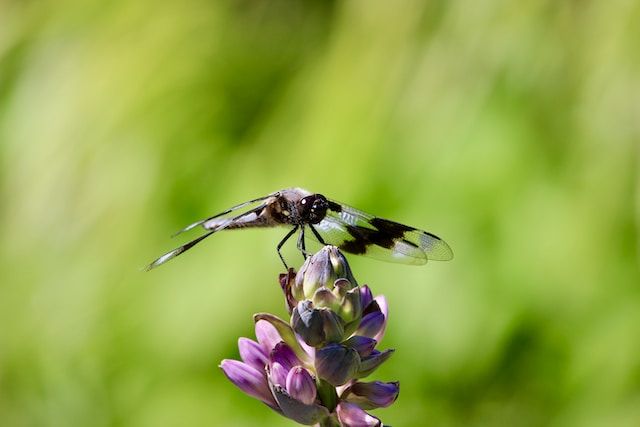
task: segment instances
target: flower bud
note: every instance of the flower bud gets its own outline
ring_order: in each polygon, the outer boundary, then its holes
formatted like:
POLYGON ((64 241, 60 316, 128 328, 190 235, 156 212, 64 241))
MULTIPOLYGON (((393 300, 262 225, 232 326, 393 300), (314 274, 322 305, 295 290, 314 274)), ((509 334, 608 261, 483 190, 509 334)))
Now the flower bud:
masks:
POLYGON ((336 285, 333 292, 335 295, 337 290, 338 297, 340 298, 337 310, 338 315, 342 318, 345 323, 350 323, 361 318, 362 313, 360 292, 358 288, 354 288, 346 289, 347 284, 350 285, 350 283, 343 279, 335 281, 336 285))
POLYGON ((251 396, 258 398, 271 407, 277 407, 272 395, 269 390, 267 382, 264 373, 240 361, 226 359, 221 362, 220 367, 229 380, 244 392, 251 396))
POLYGON ((390 406, 397 399, 399 392, 399 382, 387 382, 375 381, 373 382, 357 382, 346 389, 342 395, 341 398, 351 403, 357 404, 361 409, 372 409, 390 406))
POLYGON ((315 425, 328 418, 330 414, 326 407, 315 403, 306 404, 290 395, 284 387, 273 385, 272 391, 280 411, 285 416, 303 425, 315 425))
POLYGON ((312 404, 315 400, 317 391, 314 379, 306 369, 300 366, 296 366, 289 371, 286 380, 286 389, 290 396, 306 404, 312 404))
POLYGON ((310 301, 301 301, 293 311, 291 321, 293 329, 304 341, 308 345, 315 347, 322 345, 327 342, 338 342, 342 340, 344 334, 344 330, 340 318, 333 312, 324 308, 316 309, 310 301))
POLYGON ((332 291, 335 296, 339 299, 343 299, 349 291, 354 290, 359 293, 358 287, 348 280, 344 278, 340 278, 335 281, 332 286, 333 290, 332 291))
POLYGON ((383 425, 378 418, 372 416, 356 405, 348 402, 343 401, 337 406, 336 410, 338 418, 342 427, 379 427, 383 425))
POLYGON ((276 329, 272 324, 267 321, 263 320, 258 320, 255 324, 255 332, 258 342, 262 347, 267 352, 271 350, 278 342, 283 341, 276 329))
POLYGON ((336 297, 332 291, 325 287, 321 287, 316 290, 311 300, 315 308, 327 308, 337 312, 339 308, 340 301, 338 297, 336 297))
POLYGON ((325 246, 318 252, 305 260, 296 277, 295 282, 292 288, 292 293, 295 299, 299 301, 303 299, 311 299, 317 289, 324 286, 332 290, 334 282, 338 279, 342 278, 346 279, 355 286, 357 285, 346 259, 338 250, 335 246, 325 246))
POLYGON ((288 345, 283 342, 279 342, 274 348, 269 355, 269 359, 272 364, 277 363, 281 365, 285 368, 287 372, 293 367, 301 364, 300 360, 296 356, 292 349, 288 345))
POLYGON ((275 362, 270 365, 267 370, 268 376, 271 384, 280 386, 285 387, 286 383, 286 380, 288 372, 286 368, 282 364, 275 362))
POLYGON ((331 344, 323 348, 316 350, 316 356, 315 365, 316 371, 319 377, 325 380, 332 385, 337 386, 345 384, 349 380, 354 378, 359 369, 360 362, 360 358, 356 350, 339 344, 331 344))

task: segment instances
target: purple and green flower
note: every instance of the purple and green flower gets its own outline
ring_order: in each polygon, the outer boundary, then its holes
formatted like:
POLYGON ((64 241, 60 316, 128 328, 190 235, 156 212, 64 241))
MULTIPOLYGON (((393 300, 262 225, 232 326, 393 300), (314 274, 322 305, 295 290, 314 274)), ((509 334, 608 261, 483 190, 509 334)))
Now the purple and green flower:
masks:
POLYGON ((241 337, 238 342, 241 361, 225 359, 219 365, 227 377, 245 393, 260 400, 277 412, 301 424, 324 427, 335 426, 351 427, 382 426, 382 422, 365 411, 391 405, 399 395, 399 382, 361 382, 393 354, 392 348, 382 351, 375 349, 384 335, 388 314, 385 296, 373 296, 368 286, 358 286, 343 255, 334 246, 327 246, 306 260, 296 275, 292 270, 280 276, 280 284, 284 292, 290 318, 289 322, 269 313, 259 313, 254 316, 256 341, 241 337))

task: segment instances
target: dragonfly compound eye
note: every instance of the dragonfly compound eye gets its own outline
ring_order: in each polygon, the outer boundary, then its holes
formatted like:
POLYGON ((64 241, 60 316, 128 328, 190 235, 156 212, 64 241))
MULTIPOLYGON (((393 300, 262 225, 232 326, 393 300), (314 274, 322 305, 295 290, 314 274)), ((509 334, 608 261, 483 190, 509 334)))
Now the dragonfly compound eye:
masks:
POLYGON ((309 216, 309 220, 312 224, 316 224, 323 220, 326 215, 326 212, 328 208, 328 203, 327 199, 323 196, 318 194, 311 197, 314 197, 311 207, 309 216))

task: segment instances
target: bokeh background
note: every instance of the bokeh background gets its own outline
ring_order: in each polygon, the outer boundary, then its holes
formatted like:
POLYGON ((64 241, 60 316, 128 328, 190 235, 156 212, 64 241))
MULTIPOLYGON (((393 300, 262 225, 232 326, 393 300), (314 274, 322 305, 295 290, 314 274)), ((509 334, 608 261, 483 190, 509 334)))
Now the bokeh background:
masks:
MULTIPOLYGON (((184 225, 239 202, 288 186, 302 186, 387 218, 424 228, 445 237, 457 255, 453 262, 411 267, 351 257, 355 277, 389 298, 391 318, 382 348, 397 348, 395 356, 372 378, 402 382, 401 396, 393 407, 373 412, 393 426, 640 426, 640 277, 639 270, 640 4, 635 1, 339 1, 48 1, 0 1, 0 420, 1 426, 287 426, 294 425, 234 388, 216 367, 221 359, 237 357, 236 337, 252 335, 252 314, 263 310, 286 315, 276 278, 282 268, 274 250, 284 230, 256 230, 216 234, 191 252, 148 274, 140 268, 180 242, 168 237, 184 225)), ((291 246, 285 252, 297 265, 300 257, 291 246)))

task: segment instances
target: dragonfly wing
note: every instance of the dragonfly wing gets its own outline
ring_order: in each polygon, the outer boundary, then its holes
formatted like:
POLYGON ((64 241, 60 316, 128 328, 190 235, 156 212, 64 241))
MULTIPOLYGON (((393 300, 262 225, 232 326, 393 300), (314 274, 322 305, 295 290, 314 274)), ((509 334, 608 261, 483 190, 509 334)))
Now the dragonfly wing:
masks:
POLYGON ((213 230, 215 231, 210 231, 203 235, 185 244, 180 246, 165 254, 161 256, 148 265, 144 270, 148 271, 161 265, 176 257, 181 254, 190 249, 197 244, 218 230, 213 230))
POLYGON ((335 245, 346 252, 368 256, 387 261, 418 265, 423 264, 430 260, 451 260, 453 254, 448 244, 438 237, 428 232, 385 219, 379 218, 338 202, 330 201, 330 207, 325 218, 316 226, 326 243, 335 245))
POLYGON ((419 247, 426 255, 429 260, 446 261, 453 259, 453 252, 449 245, 445 241, 434 235, 428 232, 416 229, 416 230, 406 233, 403 239, 410 244, 419 247))
POLYGON ((248 219, 252 219, 254 222, 257 215, 257 213, 263 209, 262 205, 258 206, 258 207, 226 220, 217 225, 216 227, 199 237, 185 244, 178 247, 156 259, 146 267, 147 271, 165 263, 190 249, 203 240, 216 232, 235 226, 237 222, 242 223, 248 219))
MULTIPOLYGON (((266 196, 250 200, 234 206, 224 211, 204 219, 195 222, 176 232, 172 237, 174 237, 182 233, 190 230, 199 226, 209 230, 227 228, 224 226, 234 219, 233 217, 229 218, 228 215, 239 209, 243 208, 252 204, 255 204, 259 202, 263 202, 278 193, 273 193, 266 196)), ((251 211, 256 210, 253 207, 251 211)))
POLYGON ((326 244, 330 244, 336 246, 342 250, 349 253, 366 256, 384 261, 417 265, 425 264, 427 259, 423 251, 402 239, 395 239, 390 236, 373 235, 378 231, 371 228, 351 225, 346 224, 335 218, 328 216, 318 224, 314 226, 317 230, 326 244))

